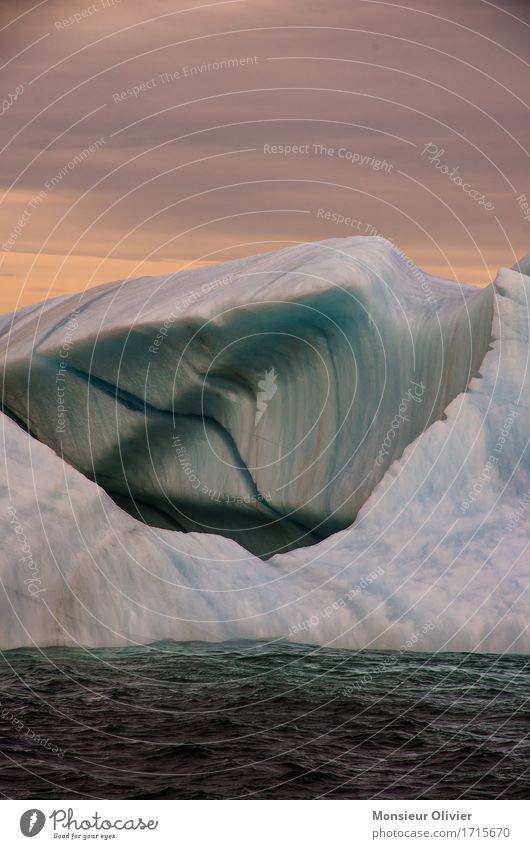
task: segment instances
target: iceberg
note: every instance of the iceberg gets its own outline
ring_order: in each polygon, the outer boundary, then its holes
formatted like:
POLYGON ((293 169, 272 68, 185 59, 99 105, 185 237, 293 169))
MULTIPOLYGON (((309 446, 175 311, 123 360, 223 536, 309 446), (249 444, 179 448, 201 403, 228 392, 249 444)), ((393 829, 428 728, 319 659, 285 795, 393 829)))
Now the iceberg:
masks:
POLYGON ((489 344, 492 309, 492 288, 481 291, 430 278, 416 269, 385 239, 353 238, 306 245, 166 277, 120 282, 46 304, 15 317, 8 333, 0 339, 0 354, 4 354, 3 408, 70 464, 104 488, 121 507, 152 525, 183 531, 209 531, 230 537, 261 557, 313 544, 349 526, 392 462, 410 442, 441 416, 448 403, 464 390, 481 363, 489 344))
POLYGON ((3 363, 3 516, 1 648, 32 645, 121 645, 162 640, 284 639, 349 648, 529 652, 527 535, 530 498, 530 473, 527 454, 528 268, 525 259, 482 289, 426 275, 385 239, 355 237, 308 244, 163 277, 122 281, 27 308, 0 320, 0 347, 3 363))

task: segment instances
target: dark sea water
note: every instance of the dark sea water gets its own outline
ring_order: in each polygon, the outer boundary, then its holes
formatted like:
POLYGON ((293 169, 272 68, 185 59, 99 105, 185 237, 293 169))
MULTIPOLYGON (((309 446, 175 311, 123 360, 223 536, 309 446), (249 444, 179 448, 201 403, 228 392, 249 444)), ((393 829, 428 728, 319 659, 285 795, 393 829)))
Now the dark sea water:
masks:
POLYGON ((0 793, 6 798, 195 798, 381 798, 467 799, 528 798, 530 787, 530 658, 515 656, 357 652, 278 643, 250 643, 166 643, 144 648, 90 651, 69 649, 17 650, 0 655, 0 793))

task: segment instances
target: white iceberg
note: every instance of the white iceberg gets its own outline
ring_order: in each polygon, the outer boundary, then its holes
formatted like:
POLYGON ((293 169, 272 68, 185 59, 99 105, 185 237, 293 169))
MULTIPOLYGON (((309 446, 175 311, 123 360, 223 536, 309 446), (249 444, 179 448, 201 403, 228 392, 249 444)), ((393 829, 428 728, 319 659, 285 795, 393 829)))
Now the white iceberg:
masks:
POLYGON ((384 239, 350 238, 306 245, 166 277, 120 282, 30 308, 5 318, 0 326, 0 346, 4 362, 4 477, 1 494, 5 527, 0 565, 3 592, 0 645, 116 645, 170 639, 280 638, 352 648, 529 652, 527 536, 530 511, 527 386, 529 276, 502 268, 493 286, 478 289, 434 278, 418 270, 384 239))

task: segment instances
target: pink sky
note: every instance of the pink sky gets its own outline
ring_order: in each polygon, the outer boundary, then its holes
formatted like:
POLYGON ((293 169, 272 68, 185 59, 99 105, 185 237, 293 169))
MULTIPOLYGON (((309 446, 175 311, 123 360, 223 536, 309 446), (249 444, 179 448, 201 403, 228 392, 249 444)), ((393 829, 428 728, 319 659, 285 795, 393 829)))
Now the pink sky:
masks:
POLYGON ((500 265, 509 265, 530 249, 530 219, 521 196, 530 193, 528 174, 529 9, 526 3, 451 2, 388 3, 377 0, 192 2, 96 0, 92 3, 51 1, 3 3, 0 18, 3 63, 1 228, 1 311, 124 276, 162 273, 179 267, 264 251, 296 242, 350 235, 385 235, 425 270, 465 282, 487 283, 500 265))

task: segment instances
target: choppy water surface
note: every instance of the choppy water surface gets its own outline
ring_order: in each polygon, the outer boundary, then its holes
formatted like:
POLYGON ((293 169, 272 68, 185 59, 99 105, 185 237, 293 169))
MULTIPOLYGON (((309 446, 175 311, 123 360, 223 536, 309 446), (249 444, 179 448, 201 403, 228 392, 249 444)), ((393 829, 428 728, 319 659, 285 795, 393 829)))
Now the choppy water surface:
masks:
POLYGON ((527 798, 530 787, 530 658, 515 656, 355 652, 280 643, 164 644, 143 648, 90 651, 67 649, 9 651, 0 657, 0 793, 9 798, 426 798, 527 798))

